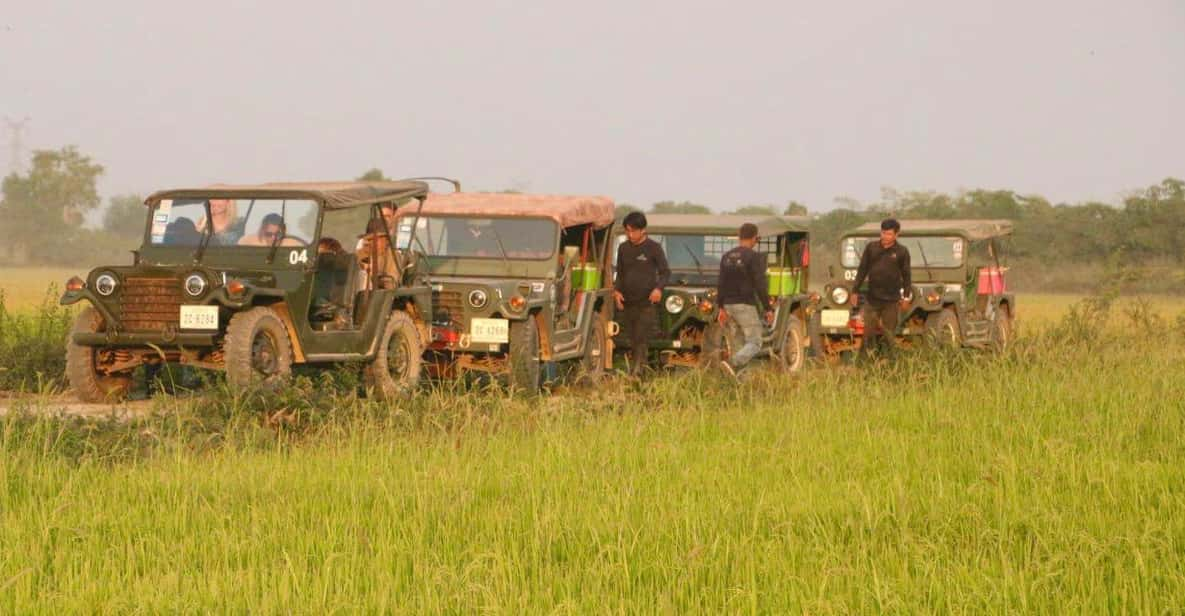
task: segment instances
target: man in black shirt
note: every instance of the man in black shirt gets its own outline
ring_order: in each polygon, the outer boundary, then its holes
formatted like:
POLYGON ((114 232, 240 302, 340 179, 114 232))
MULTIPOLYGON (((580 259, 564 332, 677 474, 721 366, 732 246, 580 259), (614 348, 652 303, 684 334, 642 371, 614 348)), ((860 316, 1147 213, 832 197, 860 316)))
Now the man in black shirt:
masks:
POLYGON ((631 373, 637 375, 648 366, 648 348, 656 322, 656 304, 662 299, 662 290, 668 282, 670 272, 663 247, 646 236, 647 218, 640 212, 632 212, 624 218, 623 225, 628 239, 618 247, 613 297, 620 314, 619 321, 627 331, 631 350, 631 373))
POLYGON ((746 223, 739 228, 739 245, 724 254, 721 258, 718 286, 718 300, 729 318, 733 318, 742 329, 745 340, 744 345, 733 353, 730 359, 720 366, 727 372, 734 374, 745 365, 760 351, 763 329, 755 301, 762 307, 766 323, 772 321, 766 274, 766 257, 754 250, 759 238, 756 224, 746 223))
POLYGON ((907 307, 912 298, 912 288, 909 251, 896 241, 901 227, 897 220, 889 218, 882 221, 879 242, 870 242, 866 247, 861 259, 853 286, 850 300, 853 306, 857 305, 859 288, 867 279, 868 291, 862 312, 865 331, 863 342, 860 349, 861 354, 878 345, 882 339, 890 350, 897 348, 895 336, 899 318, 899 308, 907 307))

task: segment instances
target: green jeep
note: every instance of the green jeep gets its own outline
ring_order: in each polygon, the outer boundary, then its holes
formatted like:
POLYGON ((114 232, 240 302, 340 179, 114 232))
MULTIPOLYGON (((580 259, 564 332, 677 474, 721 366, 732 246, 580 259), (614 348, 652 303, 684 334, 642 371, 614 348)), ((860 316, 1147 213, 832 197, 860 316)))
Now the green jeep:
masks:
POLYGON ((363 230, 385 226, 380 206, 393 207, 405 202, 422 203, 430 189, 420 181, 391 182, 289 183, 168 190, 148 196, 145 235, 129 266, 104 266, 69 281, 60 302, 65 306, 85 300, 91 304, 79 313, 67 343, 67 376, 74 392, 84 401, 118 400, 127 394, 136 367, 166 362, 224 371, 231 386, 240 389, 256 383, 274 385, 288 378, 293 364, 363 361, 375 394, 384 400, 405 394, 416 384, 421 367, 422 339, 431 315, 430 287, 416 280, 404 257, 386 245, 357 241, 363 230), (391 266, 361 273, 355 246, 391 266), (319 241, 332 239, 347 249, 319 255, 319 241))
MULTIPOLYGON (((809 303, 807 288, 809 277, 808 219, 804 217, 769 216, 764 218, 739 215, 701 215, 649 214, 647 235, 663 247, 671 272, 658 312, 658 334, 649 346, 659 354, 660 364, 665 367, 705 367, 716 364, 744 339, 739 327, 729 319, 723 327, 719 323, 721 308, 716 301, 720 258, 737 244, 739 227, 746 222, 756 223, 760 239, 757 250, 767 256, 769 293, 774 303, 775 320, 764 332, 762 355, 774 355, 782 368, 796 372, 804 366, 806 313, 809 303)), ((623 335, 618 337, 628 348, 628 336, 623 335)), ((758 306, 760 315, 766 308, 758 306)), ((626 241, 622 235, 617 242, 626 241)))
POLYGON ((420 211, 404 210, 397 220, 397 244, 420 254, 431 283, 432 319, 426 359, 430 373, 443 378, 478 373, 506 380, 512 387, 535 394, 560 366, 577 369, 590 379, 600 378, 612 357, 608 330, 613 308, 608 272, 614 205, 609 198, 497 193, 458 193, 430 195, 420 211))
MULTIPOLYGON (((1000 256, 1005 247, 1004 240, 1013 232, 1012 222, 1004 220, 902 220, 898 242, 910 251, 912 287, 912 303, 902 311, 896 336, 906 345, 925 340, 945 345, 1003 349, 1011 338, 1016 308, 1014 295, 1007 292, 1000 256)), ((812 345, 819 356, 832 361, 842 353, 858 350, 862 343, 864 327, 859 308, 850 306, 852 287, 865 246, 879 239, 880 223, 869 223, 845 233, 840 242, 841 278, 834 275, 823 291, 819 309, 811 322, 812 345)), ((864 292, 861 288, 859 300, 863 302, 864 292)))

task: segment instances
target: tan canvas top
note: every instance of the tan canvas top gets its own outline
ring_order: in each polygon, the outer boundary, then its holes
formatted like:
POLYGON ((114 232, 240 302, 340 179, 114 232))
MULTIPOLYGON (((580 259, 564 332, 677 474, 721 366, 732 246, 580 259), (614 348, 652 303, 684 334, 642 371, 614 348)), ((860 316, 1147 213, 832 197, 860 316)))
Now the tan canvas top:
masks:
MULTIPOLYGON (((977 241, 1011 234, 1013 230, 1013 224, 1011 220, 995 219, 956 219, 944 220, 936 219, 916 220, 900 219, 901 235, 906 236, 911 234, 920 235, 958 235, 963 236, 972 241, 977 241)), ((864 224, 849 232, 848 235, 861 235, 878 234, 880 230, 880 222, 873 222, 864 224)))
POLYGON ((808 232, 809 221, 807 217, 761 215, 756 216, 729 214, 647 214, 647 232, 657 234, 670 234, 733 235, 737 234, 741 225, 745 223, 752 223, 757 226, 759 235, 763 237, 770 237, 789 232, 808 232))
MULTIPOLYGON (((425 201, 421 213, 425 215, 513 216, 553 218, 562 228, 591 223, 596 227, 604 227, 613 223, 615 206, 611 198, 600 196, 580 196, 502 193, 458 193, 430 193, 425 201)), ((402 211, 404 216, 414 216, 417 208, 411 207, 402 211)))
POLYGON ((343 181, 339 182, 309 182, 267 183, 255 185, 232 185, 220 184, 202 188, 171 189, 152 194, 146 200, 146 204, 152 204, 164 199, 204 199, 215 198, 242 199, 305 198, 323 202, 326 208, 333 209, 347 208, 399 200, 426 195, 429 189, 426 183, 418 181, 365 182, 343 181))

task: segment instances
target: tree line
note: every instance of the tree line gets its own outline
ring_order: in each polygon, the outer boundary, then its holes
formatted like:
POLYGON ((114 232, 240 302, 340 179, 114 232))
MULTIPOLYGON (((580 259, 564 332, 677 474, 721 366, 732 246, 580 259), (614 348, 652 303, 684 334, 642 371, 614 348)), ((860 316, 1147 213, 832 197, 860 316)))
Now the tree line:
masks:
MULTIPOLYGON (((1001 218, 1016 221, 1010 254, 1015 258, 1036 260, 1052 265, 1063 263, 1100 263, 1118 253, 1135 262, 1159 261, 1185 265, 1185 180, 1170 178, 1129 193, 1118 206, 1097 202, 1055 204, 1041 196, 1004 189, 976 189, 951 194, 932 191, 883 190, 880 200, 865 204, 849 199, 837 199, 839 207, 823 212, 813 212, 793 199, 782 204, 745 204, 728 212, 756 216, 781 215, 809 216, 816 250, 832 248, 844 230, 891 215, 904 220, 924 218, 953 219, 1001 218)), ((0 199, 0 262, 32 264, 73 264, 118 259, 134 246, 143 233, 146 213, 141 195, 115 195, 104 205, 96 186, 105 168, 71 145, 57 150, 35 150, 28 172, 4 177, 0 199), (89 214, 102 211, 98 228, 84 224, 89 214)), ((712 214, 708 205, 687 201, 660 201, 645 210, 652 213, 712 214)), ((365 180, 387 179, 380 169, 370 169, 357 178, 365 180)), ((623 203, 617 209, 618 219, 643 208, 623 203)))

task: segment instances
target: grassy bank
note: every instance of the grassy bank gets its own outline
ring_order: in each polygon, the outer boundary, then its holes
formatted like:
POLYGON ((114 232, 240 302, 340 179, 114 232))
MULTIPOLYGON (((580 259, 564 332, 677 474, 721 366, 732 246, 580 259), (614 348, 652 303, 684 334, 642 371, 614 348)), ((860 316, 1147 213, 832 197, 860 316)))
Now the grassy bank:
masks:
POLYGON ((564 393, 535 402, 498 394, 437 392, 392 409, 364 404, 328 384, 307 384, 278 398, 160 399, 158 416, 122 425, 11 417, 0 424, 0 611, 328 611, 663 612, 1172 611, 1185 603, 1185 378, 1185 327, 1148 314, 1112 315, 1109 328, 1095 312, 1044 333, 1031 331, 1003 358, 965 352, 937 358, 911 355, 898 364, 857 371, 815 371, 791 381, 768 372, 740 386, 694 375, 564 393))

